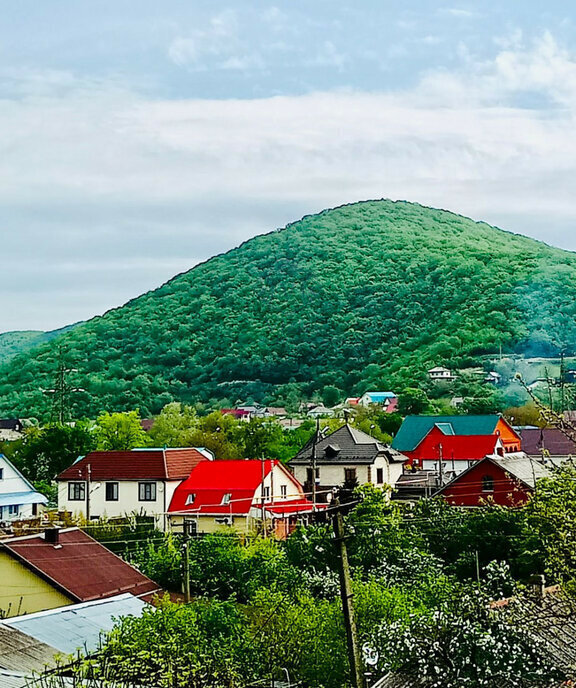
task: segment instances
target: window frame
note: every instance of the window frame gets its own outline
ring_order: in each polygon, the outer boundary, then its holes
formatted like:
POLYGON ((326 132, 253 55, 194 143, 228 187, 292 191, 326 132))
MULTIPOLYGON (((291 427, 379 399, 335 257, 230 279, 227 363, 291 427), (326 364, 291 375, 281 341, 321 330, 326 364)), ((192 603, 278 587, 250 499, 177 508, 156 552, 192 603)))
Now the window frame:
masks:
POLYGON ((105 482, 105 502, 114 502, 119 501, 119 483, 116 481, 105 482), (112 492, 112 496, 109 496, 109 488, 112 492))
POLYGON ((482 478, 482 493, 494 493, 494 476, 486 474, 482 478))
POLYGON ((69 481, 68 484, 68 501, 86 501, 86 481, 69 481))
POLYGON ((287 485, 284 484, 280 486, 280 493, 281 498, 286 498, 287 496, 287 485))
POLYGON ((143 502, 157 502, 157 481, 139 481, 138 486, 138 501, 143 502), (149 487, 150 493, 147 497, 147 491, 149 487))
POLYGON ((377 467, 376 470, 376 484, 380 485, 384 483, 384 469, 381 467, 377 467))

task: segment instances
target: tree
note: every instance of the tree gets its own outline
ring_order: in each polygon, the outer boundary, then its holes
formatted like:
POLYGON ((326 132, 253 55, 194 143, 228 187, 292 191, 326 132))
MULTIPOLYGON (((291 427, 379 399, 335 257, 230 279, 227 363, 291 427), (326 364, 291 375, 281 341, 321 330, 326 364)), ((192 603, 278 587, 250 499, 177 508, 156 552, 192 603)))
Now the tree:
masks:
POLYGON ((406 388, 399 397, 398 410, 401 415, 416 415, 424 413, 430 409, 430 402, 427 395, 423 390, 414 388, 406 388))
POLYGON ((172 402, 164 407, 159 415, 155 418, 154 423, 149 432, 149 437, 154 445, 160 447, 181 447, 185 446, 191 432, 198 428, 198 417, 195 408, 176 402, 172 402))
POLYGON ((336 405, 340 401, 342 392, 336 387, 332 385, 328 385, 323 388, 322 395, 322 399, 323 403, 326 407, 330 408, 336 405))
MULTIPOLYGON (((62 424, 53 424, 42 428, 34 427, 27 429, 23 440, 19 441, 11 455, 13 461, 27 479, 34 482, 39 481, 51 481, 62 471, 67 468, 80 456, 84 455, 96 448, 96 439, 87 422, 79 421, 73 426, 62 424)), ((49 489, 47 484, 44 489, 49 489)))
POLYGON ((105 412, 98 417, 96 426, 97 446, 98 450, 114 450, 119 451, 130 450, 136 447, 144 447, 149 445, 149 438, 145 431, 142 429, 139 411, 131 411, 124 413, 111 413, 105 412))

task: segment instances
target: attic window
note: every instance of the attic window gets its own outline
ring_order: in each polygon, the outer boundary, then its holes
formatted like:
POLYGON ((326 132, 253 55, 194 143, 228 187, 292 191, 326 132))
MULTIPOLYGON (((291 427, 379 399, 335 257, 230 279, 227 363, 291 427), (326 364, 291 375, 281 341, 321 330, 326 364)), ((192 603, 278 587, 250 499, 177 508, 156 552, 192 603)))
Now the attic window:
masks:
POLYGON ((330 444, 325 448, 324 452, 327 457, 331 458, 335 457, 339 454, 341 450, 338 444, 330 444))
POLYGON ((493 492, 494 490, 494 478, 490 475, 485 475, 482 479, 482 491, 485 492, 493 492))
POLYGON ((188 493, 186 500, 185 505, 191 505, 194 503, 196 496, 195 494, 191 493, 189 495, 188 493))
POLYGON ((3 480, 3 476, 4 468, 0 468, 0 480, 3 480))
POLYGON ((225 493, 222 498, 221 504, 224 505, 226 505, 230 503, 232 495, 231 493, 225 493))

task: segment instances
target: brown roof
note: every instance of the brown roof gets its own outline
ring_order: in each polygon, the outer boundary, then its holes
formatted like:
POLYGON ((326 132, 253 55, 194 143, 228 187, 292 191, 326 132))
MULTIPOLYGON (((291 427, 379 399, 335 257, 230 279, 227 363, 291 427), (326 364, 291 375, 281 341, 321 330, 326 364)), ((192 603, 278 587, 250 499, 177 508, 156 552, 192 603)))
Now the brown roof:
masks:
POLYGON ((576 442, 569 439, 557 428, 526 428, 521 431, 521 442, 522 450, 527 454, 535 456, 542 455, 543 450, 547 451, 549 455, 558 456, 576 455, 576 442))
POLYGON ((136 449, 129 451, 96 451, 89 454, 77 461, 58 476, 57 480, 84 480, 88 478, 88 465, 90 469, 90 479, 94 481, 109 480, 181 480, 187 478, 199 462, 208 459, 195 448, 184 449, 136 449))
POLYGON ((0 547, 42 578, 78 603, 128 592, 147 601, 157 592, 163 592, 156 583, 125 562, 101 544, 78 528, 59 530, 58 545, 47 542, 43 534, 0 540, 0 547))

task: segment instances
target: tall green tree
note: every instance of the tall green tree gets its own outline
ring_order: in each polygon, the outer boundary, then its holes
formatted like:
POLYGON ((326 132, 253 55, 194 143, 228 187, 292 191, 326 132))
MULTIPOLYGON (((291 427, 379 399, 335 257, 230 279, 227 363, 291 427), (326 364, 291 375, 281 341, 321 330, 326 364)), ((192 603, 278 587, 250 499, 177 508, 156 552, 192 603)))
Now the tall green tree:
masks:
POLYGON ((97 439, 97 448, 100 450, 130 450, 137 447, 144 447, 149 445, 149 438, 145 431, 142 429, 139 411, 132 411, 124 413, 111 413, 105 412, 98 417, 95 431, 97 439))

